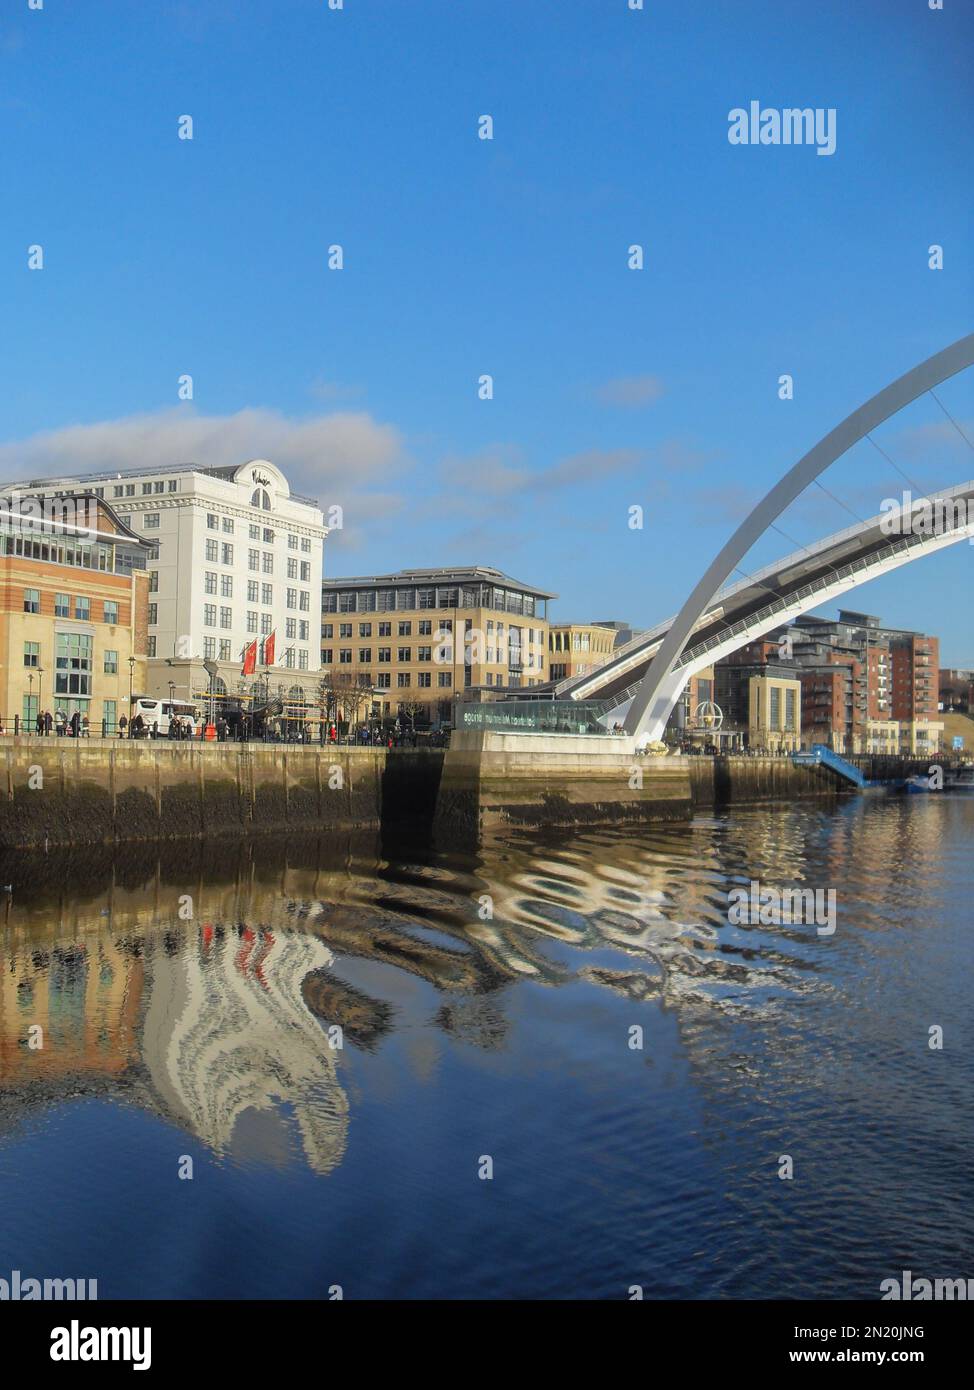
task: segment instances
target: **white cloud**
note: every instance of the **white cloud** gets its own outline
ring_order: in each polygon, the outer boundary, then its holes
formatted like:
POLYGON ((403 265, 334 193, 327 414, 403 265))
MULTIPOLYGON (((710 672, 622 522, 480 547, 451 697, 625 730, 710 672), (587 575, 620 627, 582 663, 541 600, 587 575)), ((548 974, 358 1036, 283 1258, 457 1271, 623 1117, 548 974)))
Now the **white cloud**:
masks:
POLYGON ((266 458, 280 467, 296 492, 318 497, 324 504, 343 503, 379 481, 407 472, 411 466, 400 434, 394 427, 378 423, 366 412, 339 412, 296 420, 267 409, 246 409, 230 415, 202 415, 181 407, 57 429, 0 445, 0 479, 11 481, 86 472, 148 468, 191 462, 206 466, 236 465, 256 456, 266 458))
POLYGON ((650 373, 636 376, 611 380, 599 387, 596 393, 597 399, 604 405, 628 408, 640 408, 660 398, 664 392, 665 388, 662 379, 650 373))

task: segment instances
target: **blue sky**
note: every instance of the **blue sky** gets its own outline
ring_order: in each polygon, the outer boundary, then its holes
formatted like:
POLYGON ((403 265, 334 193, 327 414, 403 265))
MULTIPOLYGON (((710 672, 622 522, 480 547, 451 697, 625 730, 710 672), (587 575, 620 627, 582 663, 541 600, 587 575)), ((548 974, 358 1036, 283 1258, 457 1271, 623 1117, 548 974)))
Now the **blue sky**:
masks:
MULTIPOLYGON (((920 360, 970 331, 974 6, 954 0, 937 12, 920 0, 650 0, 635 13, 622 0, 347 0, 337 13, 323 0, 208 0, 204 3, 46 0, 42 12, 9 0, 0 16, 2 145, 0 462, 4 478, 155 461, 221 463, 262 456, 281 464, 298 490, 345 509, 345 529, 326 544, 326 572, 336 575, 431 564, 490 563, 561 595, 552 615, 651 622, 675 610, 730 531, 779 474, 861 401, 920 360), (730 145, 727 112, 754 99, 766 107, 835 107, 837 150, 730 145), (193 374, 193 403, 177 401, 179 374, 193 374), (27 246, 44 246, 44 271, 27 270, 27 246), (645 247, 645 269, 627 269, 629 244, 645 247), (794 400, 778 400, 778 376, 794 376, 794 400), (930 244, 944 246, 944 270, 927 268, 930 244), (494 400, 477 398, 480 374, 494 376, 494 400), (627 527, 630 505, 645 506, 644 530, 627 527), (193 116, 194 140, 177 139, 178 117, 193 116), (328 270, 330 244, 343 245, 344 269, 328 270), (477 139, 480 115, 493 116, 494 140, 477 139)), ((973 547, 963 544, 856 591, 849 604, 941 635, 944 664, 974 664, 969 597, 973 547)), ((974 477, 974 456, 929 396, 883 427, 877 440, 917 483, 935 487, 974 477)), ((874 514, 905 482, 864 442, 832 468, 824 482, 858 517, 874 514)), ((851 513, 814 490, 780 524, 799 544, 852 523, 851 513)), ((974 440, 974 372, 937 393, 974 440)), ((750 569, 793 547, 775 534, 748 557, 750 569)))

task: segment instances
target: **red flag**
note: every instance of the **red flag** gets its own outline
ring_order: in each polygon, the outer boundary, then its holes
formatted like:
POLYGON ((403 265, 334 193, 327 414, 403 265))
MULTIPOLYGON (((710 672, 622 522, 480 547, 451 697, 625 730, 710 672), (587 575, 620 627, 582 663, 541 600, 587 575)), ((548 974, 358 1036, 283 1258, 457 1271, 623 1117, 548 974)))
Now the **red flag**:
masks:
POLYGON ((265 639, 264 646, 264 662, 265 666, 270 666, 274 665, 276 630, 265 639))
POLYGON ((255 640, 245 648, 242 672, 243 676, 254 674, 256 669, 257 653, 257 640, 255 640))

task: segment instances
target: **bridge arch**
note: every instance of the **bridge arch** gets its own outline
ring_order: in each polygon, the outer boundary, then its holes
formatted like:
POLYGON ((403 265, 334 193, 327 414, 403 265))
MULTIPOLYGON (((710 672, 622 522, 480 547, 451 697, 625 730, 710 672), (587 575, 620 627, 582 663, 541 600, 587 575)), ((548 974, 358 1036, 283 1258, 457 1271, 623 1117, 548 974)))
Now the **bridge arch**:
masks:
POLYGON ((718 591, 766 529, 804 489, 863 437, 921 395, 974 363, 974 334, 970 334, 919 364, 858 407, 796 463, 760 501, 719 552, 670 625, 637 688, 625 717, 624 732, 642 741, 659 739, 690 672, 680 670, 677 664, 695 627, 706 613, 718 591))

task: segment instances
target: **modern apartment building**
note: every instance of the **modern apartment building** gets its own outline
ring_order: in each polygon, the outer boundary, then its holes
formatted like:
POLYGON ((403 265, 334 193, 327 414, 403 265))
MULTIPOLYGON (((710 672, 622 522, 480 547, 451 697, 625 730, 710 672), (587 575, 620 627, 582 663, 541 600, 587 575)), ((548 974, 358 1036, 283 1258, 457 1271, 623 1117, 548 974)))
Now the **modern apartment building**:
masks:
POLYGON ((110 505, 90 494, 68 498, 64 513, 75 520, 35 521, 16 508, 0 512, 0 713, 6 733, 23 726, 34 729, 39 712, 87 717, 91 734, 115 730, 119 716, 128 714, 130 690, 141 691, 146 683, 148 631, 148 576, 145 566, 150 544, 126 525, 110 505))
POLYGON ((59 496, 83 486, 107 501, 132 530, 149 543, 148 666, 143 694, 164 695, 171 685, 177 698, 200 699, 210 688, 210 675, 203 662, 215 663, 213 687, 218 694, 242 693, 242 654, 257 641, 257 672, 272 688, 301 689, 313 700, 320 660, 320 602, 323 544, 327 531, 317 502, 292 493, 284 475, 274 464, 258 459, 237 466, 205 467, 193 464, 37 480, 17 486, 45 496, 59 496), (273 647, 264 645, 273 634, 273 647))
POLYGON ((377 576, 326 579, 322 582, 321 671, 374 691, 372 714, 389 717, 403 709, 419 722, 452 721, 454 697, 479 689, 489 694, 526 689, 548 680, 548 634, 547 603, 557 595, 521 582, 491 567, 478 567, 405 570, 377 576))

